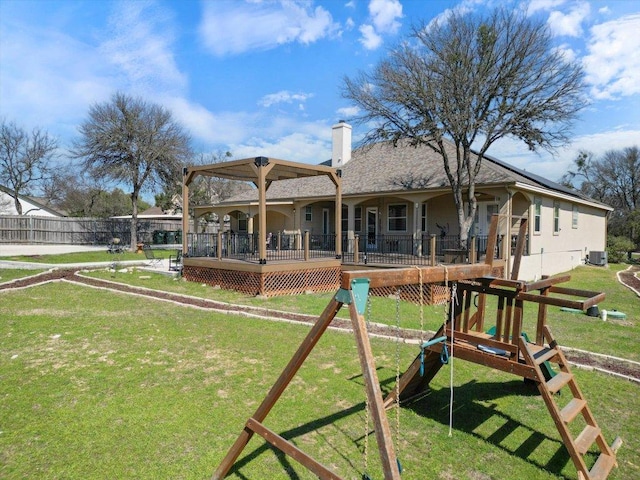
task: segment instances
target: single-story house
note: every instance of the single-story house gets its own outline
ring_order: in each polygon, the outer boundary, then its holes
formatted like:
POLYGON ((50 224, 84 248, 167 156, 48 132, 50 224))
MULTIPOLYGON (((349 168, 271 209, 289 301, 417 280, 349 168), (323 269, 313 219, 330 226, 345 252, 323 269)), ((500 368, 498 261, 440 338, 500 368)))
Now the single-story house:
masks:
MULTIPOLYGON (((22 215, 46 217, 62 217, 66 215, 46 205, 41 201, 32 197, 19 194, 18 199, 22 207, 22 215)), ((15 206, 15 201, 10 189, 4 186, 0 185, 0 215, 19 215, 15 206)))
MULTIPOLYGON (((333 159, 318 165, 333 168, 341 179, 341 210, 337 211, 334 183, 325 175, 269 181, 266 190, 266 237, 273 249, 288 248, 279 239, 308 234, 317 245, 335 245, 336 231, 341 232, 341 255, 344 263, 353 262, 353 250, 359 251, 358 261, 388 263, 379 254, 402 256, 405 265, 429 254, 431 241, 437 241, 438 262, 469 260, 445 253, 455 251, 459 230, 453 198, 440 156, 426 147, 413 147, 406 142, 377 144, 351 151, 351 126, 342 121, 333 126, 333 159)), ((588 198, 577 191, 486 156, 477 177, 476 192, 478 208, 471 234, 474 238, 474 248, 480 252, 493 214, 500 215, 499 230, 503 243, 500 255, 504 260, 508 277, 512 261, 512 238, 517 234, 521 218, 528 218, 527 246, 520 267, 520 279, 528 280, 567 271, 584 262, 589 252, 603 252, 606 246, 607 216, 613 208, 588 198)), ((212 206, 199 206, 194 209, 196 216, 211 212, 231 217, 230 228, 235 233, 252 235, 258 231, 258 192, 254 189, 212 206)), ((451 144, 451 157, 456 158, 451 144)))

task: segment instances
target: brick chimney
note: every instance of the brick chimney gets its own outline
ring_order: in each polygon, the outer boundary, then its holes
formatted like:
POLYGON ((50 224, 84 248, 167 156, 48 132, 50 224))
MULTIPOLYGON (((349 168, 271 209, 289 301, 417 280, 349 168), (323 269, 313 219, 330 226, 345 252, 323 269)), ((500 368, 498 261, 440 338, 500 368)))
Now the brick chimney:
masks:
POLYGON ((343 120, 339 120, 339 122, 332 126, 332 153, 331 166, 334 168, 340 168, 351 159, 352 145, 352 127, 343 120))

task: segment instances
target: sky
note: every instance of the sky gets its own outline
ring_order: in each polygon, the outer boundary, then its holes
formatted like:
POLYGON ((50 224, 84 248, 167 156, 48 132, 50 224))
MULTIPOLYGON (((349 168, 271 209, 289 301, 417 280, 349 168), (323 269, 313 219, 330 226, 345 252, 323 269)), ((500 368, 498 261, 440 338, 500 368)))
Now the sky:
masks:
MULTIPOLYGON (((59 140, 61 162, 69 161, 65 155, 92 105, 108 102, 117 91, 165 106, 192 137, 192 148, 200 154, 231 152, 234 159, 264 156, 314 164, 331 158, 331 125, 358 115, 358 109, 341 95, 344 78, 370 71, 419 24, 444 19, 455 9, 478 12, 503 4, 543 20, 549 27, 555 47, 584 67, 589 103, 575 123, 570 145, 553 152, 529 152, 523 143, 508 138, 495 143, 488 153, 515 166, 556 181, 566 172, 581 149, 598 156, 607 151, 640 144, 640 0, 587 1, 583 0, 457 0, 127 0, 0 0, 0 118, 29 130, 38 126, 59 140)), ((353 130, 354 144, 366 133, 365 125, 353 130)))

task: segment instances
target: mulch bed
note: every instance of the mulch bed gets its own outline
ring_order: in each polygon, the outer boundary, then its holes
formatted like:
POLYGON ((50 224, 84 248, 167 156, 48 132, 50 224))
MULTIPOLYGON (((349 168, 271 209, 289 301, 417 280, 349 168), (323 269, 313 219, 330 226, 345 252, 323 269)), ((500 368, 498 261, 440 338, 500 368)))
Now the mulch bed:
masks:
MULTIPOLYGON (((52 281, 66 280, 87 285, 131 294, 135 294, 185 305, 225 312, 232 312, 254 316, 261 316, 285 320, 302 322, 311 324, 318 320, 315 316, 271 310, 257 307, 236 305, 204 299, 137 287, 83 276, 76 273, 81 269, 56 269, 44 273, 6 283, 0 285, 0 290, 20 288, 24 288, 52 281)), ((593 355, 586 352, 578 352, 571 350, 565 352, 566 359, 575 363, 601 369, 640 380, 640 366, 626 361, 593 355)), ((371 334, 393 337, 400 337, 407 340, 420 340, 420 332, 405 330, 399 332, 395 327, 376 324, 367 326, 371 334)), ((640 281, 634 274, 634 270, 627 270, 619 275, 623 282, 631 281, 635 288, 640 291, 640 281)), ((351 324, 350 320, 334 318, 331 325, 338 328, 351 329, 351 324)), ((635 271, 640 270, 636 265, 635 271)))

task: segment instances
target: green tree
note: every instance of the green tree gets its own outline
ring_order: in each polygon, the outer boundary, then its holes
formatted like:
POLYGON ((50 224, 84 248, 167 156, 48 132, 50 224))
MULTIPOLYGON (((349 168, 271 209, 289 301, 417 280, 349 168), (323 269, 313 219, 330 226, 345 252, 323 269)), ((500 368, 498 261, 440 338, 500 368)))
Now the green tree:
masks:
POLYGON ((111 182, 115 185, 127 185, 130 189, 130 200, 132 207, 131 236, 131 247, 135 248, 137 242, 136 227, 141 193, 169 183, 180 177, 181 169, 191 155, 189 134, 173 119, 170 112, 161 106, 117 92, 109 102, 93 105, 89 111, 89 118, 79 126, 80 139, 75 142, 72 151, 73 157, 83 159, 83 165, 92 177, 111 182))
POLYGON ((14 123, 3 120, 0 126, 0 183, 8 189, 7 193, 12 197, 16 211, 21 216, 24 212, 18 196, 33 194, 34 189, 39 188, 47 178, 50 172, 49 165, 58 147, 57 141, 45 131, 39 128, 34 128, 30 133, 14 123))
POLYGON ((553 149, 567 142, 572 122, 585 103, 583 95, 583 72, 579 64, 571 62, 557 50, 552 48, 550 33, 544 24, 515 11, 500 8, 485 15, 454 12, 445 20, 429 25, 421 24, 413 28, 411 36, 370 72, 361 72, 354 78, 344 78, 343 96, 353 101, 363 114, 352 120, 357 124, 375 125, 366 135, 363 144, 385 141, 395 142, 407 138, 413 146, 425 146, 442 156, 443 164, 454 198, 462 246, 466 245, 477 207, 476 196, 476 180, 482 161, 490 146, 503 137, 514 137, 524 142, 530 150, 553 149), (453 151, 447 147, 446 139, 453 143, 453 151), (477 144, 476 156, 472 156, 472 146, 477 144))
POLYGON ((601 202, 611 205, 615 209, 609 219, 609 233, 614 236, 623 236, 640 246, 640 150, 637 145, 617 150, 610 150, 604 153, 601 158, 595 158, 591 152, 580 152, 574 161, 574 168, 568 171, 563 177, 563 182, 576 187, 585 194, 601 202))

